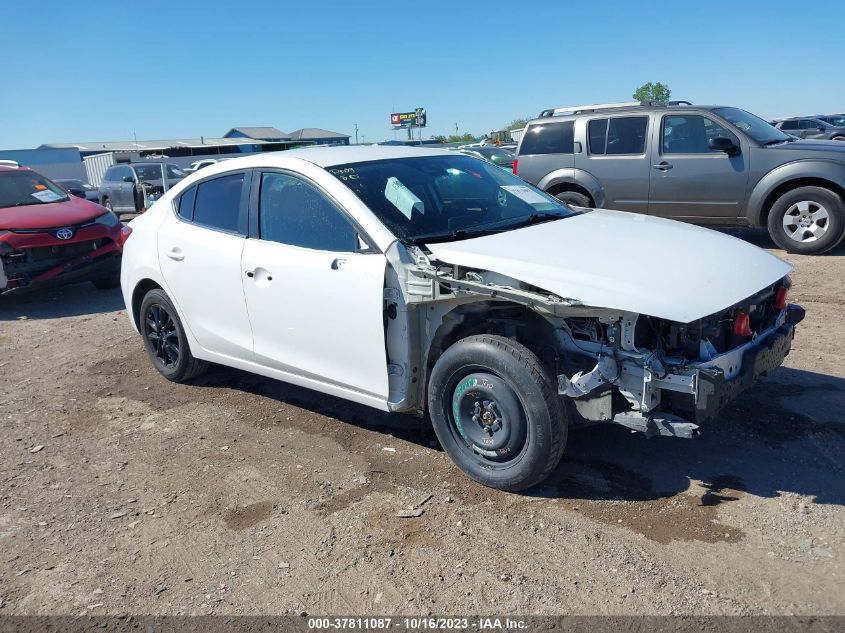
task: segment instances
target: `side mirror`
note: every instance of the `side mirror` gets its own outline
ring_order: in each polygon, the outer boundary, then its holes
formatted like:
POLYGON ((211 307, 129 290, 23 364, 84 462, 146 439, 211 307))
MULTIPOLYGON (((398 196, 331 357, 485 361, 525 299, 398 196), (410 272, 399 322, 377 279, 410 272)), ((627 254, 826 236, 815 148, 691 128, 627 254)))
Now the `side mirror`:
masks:
POLYGON ((714 137, 709 140, 709 149, 716 151, 723 152, 731 156, 738 153, 739 149, 731 138, 724 137, 714 137))
POLYGON ((82 198, 86 198, 86 193, 84 189, 76 188, 70 188, 69 187, 68 192, 74 196, 82 198))
POLYGON ((124 176, 122 179, 123 182, 127 182, 129 183, 134 182, 134 178, 131 176, 124 176))

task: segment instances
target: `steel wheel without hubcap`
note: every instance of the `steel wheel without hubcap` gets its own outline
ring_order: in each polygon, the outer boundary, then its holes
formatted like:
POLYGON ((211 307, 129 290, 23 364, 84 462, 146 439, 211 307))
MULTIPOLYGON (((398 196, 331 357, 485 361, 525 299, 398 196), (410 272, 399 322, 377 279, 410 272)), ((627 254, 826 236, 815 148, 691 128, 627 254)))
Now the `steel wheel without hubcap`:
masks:
POLYGON ((180 345, 179 336, 173 318, 165 307, 159 304, 152 304, 148 308, 144 318, 144 334, 150 347, 155 362, 168 369, 174 368, 179 361, 180 353, 180 345))
POLYGON ((521 454, 526 445, 527 425, 524 410, 516 393, 501 377, 485 372, 475 372, 453 380, 451 410, 452 431, 457 441, 463 444, 476 460, 491 466, 512 460, 521 454))
POLYGON ((806 200, 792 204, 783 215, 783 225, 784 231, 789 238, 800 243, 806 243, 815 241, 823 237, 828 230, 829 214, 826 208, 817 202, 806 200))

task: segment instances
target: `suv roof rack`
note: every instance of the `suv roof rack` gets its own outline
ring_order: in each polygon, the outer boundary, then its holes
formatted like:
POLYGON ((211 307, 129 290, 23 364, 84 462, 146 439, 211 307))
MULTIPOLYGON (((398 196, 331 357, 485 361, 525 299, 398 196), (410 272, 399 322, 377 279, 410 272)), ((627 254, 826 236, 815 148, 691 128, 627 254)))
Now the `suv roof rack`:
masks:
POLYGON ((585 105, 547 109, 542 111, 539 116, 540 118, 558 115, 575 114, 604 110, 620 109, 638 107, 661 107, 685 105, 693 105, 690 101, 677 101, 635 101, 585 105))

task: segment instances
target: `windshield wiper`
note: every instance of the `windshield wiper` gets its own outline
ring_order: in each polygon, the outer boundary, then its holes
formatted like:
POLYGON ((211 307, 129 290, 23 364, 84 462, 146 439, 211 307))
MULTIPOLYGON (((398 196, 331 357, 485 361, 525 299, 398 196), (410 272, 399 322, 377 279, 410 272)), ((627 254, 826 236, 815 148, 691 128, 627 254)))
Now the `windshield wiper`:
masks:
POLYGON ((533 213, 517 222, 504 228, 504 230, 508 230, 532 225, 563 218, 566 217, 556 213, 540 212, 536 213, 533 213))

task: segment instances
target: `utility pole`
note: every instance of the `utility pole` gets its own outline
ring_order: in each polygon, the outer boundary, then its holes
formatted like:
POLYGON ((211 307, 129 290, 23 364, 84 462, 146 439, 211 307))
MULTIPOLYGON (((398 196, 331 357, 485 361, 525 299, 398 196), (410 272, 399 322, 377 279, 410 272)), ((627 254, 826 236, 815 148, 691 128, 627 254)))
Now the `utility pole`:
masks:
POLYGON ((358 145, 358 126, 357 122, 354 124, 355 128, 355 135, 356 143, 354 144, 358 145))
POLYGON ((457 136, 459 133, 458 123, 456 121, 455 126, 455 135, 457 136))

